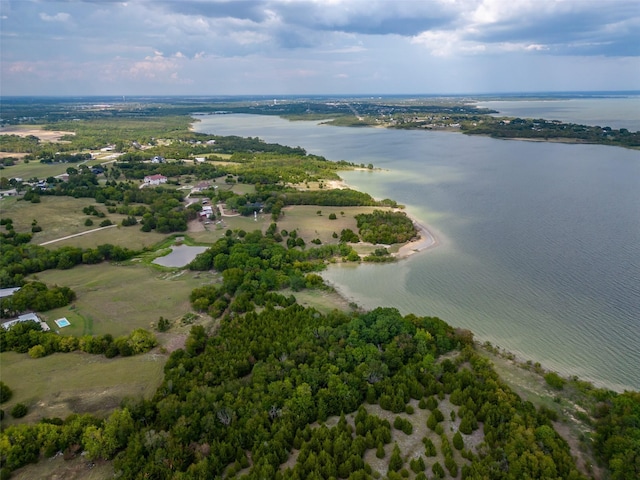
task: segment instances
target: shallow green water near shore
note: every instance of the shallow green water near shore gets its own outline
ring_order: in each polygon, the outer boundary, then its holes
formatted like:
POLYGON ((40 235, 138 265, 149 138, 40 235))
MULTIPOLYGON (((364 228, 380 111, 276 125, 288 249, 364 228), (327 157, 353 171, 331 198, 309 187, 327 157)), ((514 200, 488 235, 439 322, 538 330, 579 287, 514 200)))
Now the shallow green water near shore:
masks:
POLYGON ((373 164, 385 170, 373 172, 343 172, 346 182, 379 198, 392 198, 407 205, 408 212, 431 225, 441 245, 395 264, 331 267, 323 276, 353 301, 366 307, 395 306, 405 313, 439 316, 453 325, 471 329, 479 339, 489 341, 562 374, 579 376, 614 389, 640 388, 640 152, 612 147, 493 140, 453 133, 328 127, 311 122, 288 122, 279 118, 242 115, 203 116, 196 130, 224 135, 259 136, 267 141, 302 147, 331 159, 373 164))

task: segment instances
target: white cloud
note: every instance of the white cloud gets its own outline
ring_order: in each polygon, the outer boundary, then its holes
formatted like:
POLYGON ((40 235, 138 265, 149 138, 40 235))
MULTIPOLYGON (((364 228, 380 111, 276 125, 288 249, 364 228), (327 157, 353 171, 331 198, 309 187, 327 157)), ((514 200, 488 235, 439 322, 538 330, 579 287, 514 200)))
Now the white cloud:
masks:
POLYGON ((263 33, 252 31, 247 30, 243 31, 236 31, 230 33, 229 38, 235 42, 240 45, 248 45, 264 43, 270 40, 269 36, 263 33))
POLYGON ((40 17, 43 21, 48 22, 67 22, 71 19, 71 15, 67 13, 63 12, 60 12, 54 15, 49 15, 45 13, 40 13, 40 17))

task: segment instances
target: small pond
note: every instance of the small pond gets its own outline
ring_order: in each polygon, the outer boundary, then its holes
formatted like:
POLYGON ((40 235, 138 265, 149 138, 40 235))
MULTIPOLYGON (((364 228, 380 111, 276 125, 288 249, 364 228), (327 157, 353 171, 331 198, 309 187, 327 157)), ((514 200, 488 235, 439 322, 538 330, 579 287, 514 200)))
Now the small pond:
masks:
POLYGON ((167 267, 183 267, 190 263, 198 254, 202 253, 208 249, 208 247, 200 246, 193 246, 182 245, 178 246, 173 246, 171 253, 165 256, 157 258, 153 261, 153 263, 167 267))

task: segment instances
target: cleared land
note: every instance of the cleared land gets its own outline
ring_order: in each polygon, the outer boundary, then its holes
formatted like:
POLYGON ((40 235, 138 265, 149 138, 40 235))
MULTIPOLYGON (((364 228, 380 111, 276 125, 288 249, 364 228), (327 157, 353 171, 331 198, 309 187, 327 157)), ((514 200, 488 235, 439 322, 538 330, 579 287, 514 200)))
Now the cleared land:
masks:
MULTIPOLYGON (((39 244, 97 228, 102 221, 108 218, 115 224, 120 224, 125 215, 114 214, 107 214, 107 210, 103 204, 96 203, 94 199, 84 198, 41 196, 41 203, 33 203, 10 197, 0 200, 0 209, 3 218, 12 218, 15 230, 19 232, 30 232, 33 219, 38 221, 38 225, 42 227, 42 231, 35 234, 32 240, 32 244, 39 244), (107 217, 101 218, 84 214, 82 209, 88 206, 95 206, 97 210, 105 213, 107 217), (90 219, 94 222, 92 226, 85 226, 86 219, 90 219)), ((64 246, 72 246, 84 248, 90 248, 107 243, 133 249, 140 249, 154 245, 165 239, 167 235, 150 232, 141 232, 139 226, 119 227, 104 230, 50 244, 48 248, 55 249, 64 246)))
POLYGON ((102 461, 89 462, 83 457, 78 457, 72 460, 64 460, 62 456, 57 456, 37 463, 28 465, 11 473, 11 478, 15 480, 23 480, 44 479, 57 480, 61 479, 68 480, 104 480, 113 479, 115 475, 112 462, 102 461))
POLYGON ((36 275, 39 280, 51 285, 55 284, 68 286, 76 292, 77 298, 73 305, 49 311, 42 314, 52 329, 56 329, 54 320, 65 316, 72 325, 59 330, 64 335, 111 334, 115 337, 127 334, 137 328, 151 329, 161 316, 175 322, 191 310, 189 295, 194 288, 216 281, 213 275, 201 272, 178 271, 164 272, 153 267, 142 265, 119 265, 101 264, 77 266, 69 270, 49 270, 36 275))
POLYGON ((27 136, 34 136, 45 142, 58 142, 63 136, 70 135, 75 135, 75 132, 70 131, 46 130, 38 126, 32 125, 12 125, 0 128, 0 134, 7 135, 14 135, 26 137, 27 136))
POLYGON ((2 405, 5 411, 9 411, 14 404, 21 402, 29 406, 29 412, 26 417, 17 422, 8 415, 2 423, 7 426, 16 423, 35 422, 45 417, 57 417, 64 418, 73 413, 92 413, 100 416, 105 415, 120 405, 121 400, 126 397, 139 397, 150 398, 163 379, 163 369, 167 356, 151 353, 132 357, 107 359, 103 356, 86 354, 81 352, 67 353, 58 353, 39 359, 33 359, 26 354, 20 354, 13 352, 4 352, 0 354, 3 381, 11 386, 14 393, 10 401, 2 405))

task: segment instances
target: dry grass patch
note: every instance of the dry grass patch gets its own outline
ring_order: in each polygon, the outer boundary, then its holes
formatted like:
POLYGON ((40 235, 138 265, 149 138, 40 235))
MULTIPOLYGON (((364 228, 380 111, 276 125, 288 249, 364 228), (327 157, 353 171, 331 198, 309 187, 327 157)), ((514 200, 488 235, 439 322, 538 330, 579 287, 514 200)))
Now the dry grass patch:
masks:
POLYGON ((70 135, 75 135, 75 132, 70 131, 46 130, 39 126, 29 125, 12 125, 0 128, 0 134, 5 135, 15 135, 23 137, 30 136, 38 137, 42 142, 58 142, 63 136, 70 135))
POLYGON ((62 456, 55 457, 43 460, 35 464, 30 464, 11 473, 11 478, 15 480, 30 480, 37 479, 60 480, 104 480, 113 479, 115 475, 114 469, 112 463, 103 460, 89 462, 81 456, 71 460, 64 460, 62 456))

